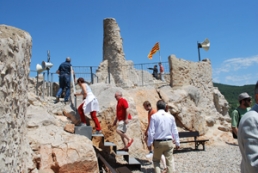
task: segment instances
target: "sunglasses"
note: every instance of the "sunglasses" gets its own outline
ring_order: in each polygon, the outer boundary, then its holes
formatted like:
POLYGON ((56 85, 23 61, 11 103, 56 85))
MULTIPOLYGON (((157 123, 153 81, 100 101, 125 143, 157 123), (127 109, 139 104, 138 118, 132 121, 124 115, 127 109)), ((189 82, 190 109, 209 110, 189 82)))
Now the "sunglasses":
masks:
POLYGON ((243 99, 246 101, 250 102, 252 100, 249 98, 247 99, 243 99))

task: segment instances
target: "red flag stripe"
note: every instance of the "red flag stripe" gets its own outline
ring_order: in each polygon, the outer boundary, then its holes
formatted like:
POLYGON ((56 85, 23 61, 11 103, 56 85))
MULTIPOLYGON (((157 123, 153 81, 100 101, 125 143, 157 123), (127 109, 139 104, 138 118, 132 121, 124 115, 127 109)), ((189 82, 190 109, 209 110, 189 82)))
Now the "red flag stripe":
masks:
POLYGON ((154 54, 160 49, 159 46, 159 42, 157 42, 151 50, 149 54, 148 53, 148 58, 152 59, 153 54, 154 54))

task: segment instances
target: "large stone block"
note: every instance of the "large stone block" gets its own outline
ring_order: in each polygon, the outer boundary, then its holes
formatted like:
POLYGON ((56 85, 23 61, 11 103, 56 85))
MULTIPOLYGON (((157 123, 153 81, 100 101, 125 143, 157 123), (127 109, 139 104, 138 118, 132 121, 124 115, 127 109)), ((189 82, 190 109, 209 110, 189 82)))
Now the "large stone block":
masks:
POLYGON ((0 158, 0 172, 28 172, 28 168, 31 170, 35 168, 30 167, 32 161, 31 152, 26 136, 26 123, 25 116, 27 108, 28 96, 28 78, 30 70, 30 65, 32 41, 31 36, 26 32, 14 27, 4 25, 0 25, 0 70, 1 74, 0 83, 1 83, 0 90, 0 144, 1 151, 0 158))

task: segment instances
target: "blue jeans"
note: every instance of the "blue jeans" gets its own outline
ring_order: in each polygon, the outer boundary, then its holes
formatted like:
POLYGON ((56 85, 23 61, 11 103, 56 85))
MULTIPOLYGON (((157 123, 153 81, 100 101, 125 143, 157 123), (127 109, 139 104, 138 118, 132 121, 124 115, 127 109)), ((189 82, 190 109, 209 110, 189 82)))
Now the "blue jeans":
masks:
POLYGON ((64 89, 66 89, 66 91, 64 101, 67 102, 69 98, 70 94, 70 75, 66 74, 64 75, 60 75, 59 78, 59 89, 57 93, 56 97, 60 98, 61 95, 64 89))

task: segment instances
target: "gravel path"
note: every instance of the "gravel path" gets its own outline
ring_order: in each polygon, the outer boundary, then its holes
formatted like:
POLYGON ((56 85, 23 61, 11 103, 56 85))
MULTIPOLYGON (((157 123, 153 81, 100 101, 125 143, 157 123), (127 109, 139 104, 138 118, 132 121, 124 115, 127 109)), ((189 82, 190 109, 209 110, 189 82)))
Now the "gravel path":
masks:
MULTIPOLYGON (((239 173, 240 171, 240 167, 239 167, 241 160, 241 156, 238 145, 223 145, 221 146, 206 146, 206 151, 191 151, 176 153, 174 154, 175 160, 176 173, 239 173)), ((148 173, 154 173, 153 166, 151 160, 146 160, 146 158, 140 158, 140 160, 142 164, 142 170, 140 171, 133 171, 133 173, 141 173, 139 172, 148 173)))

